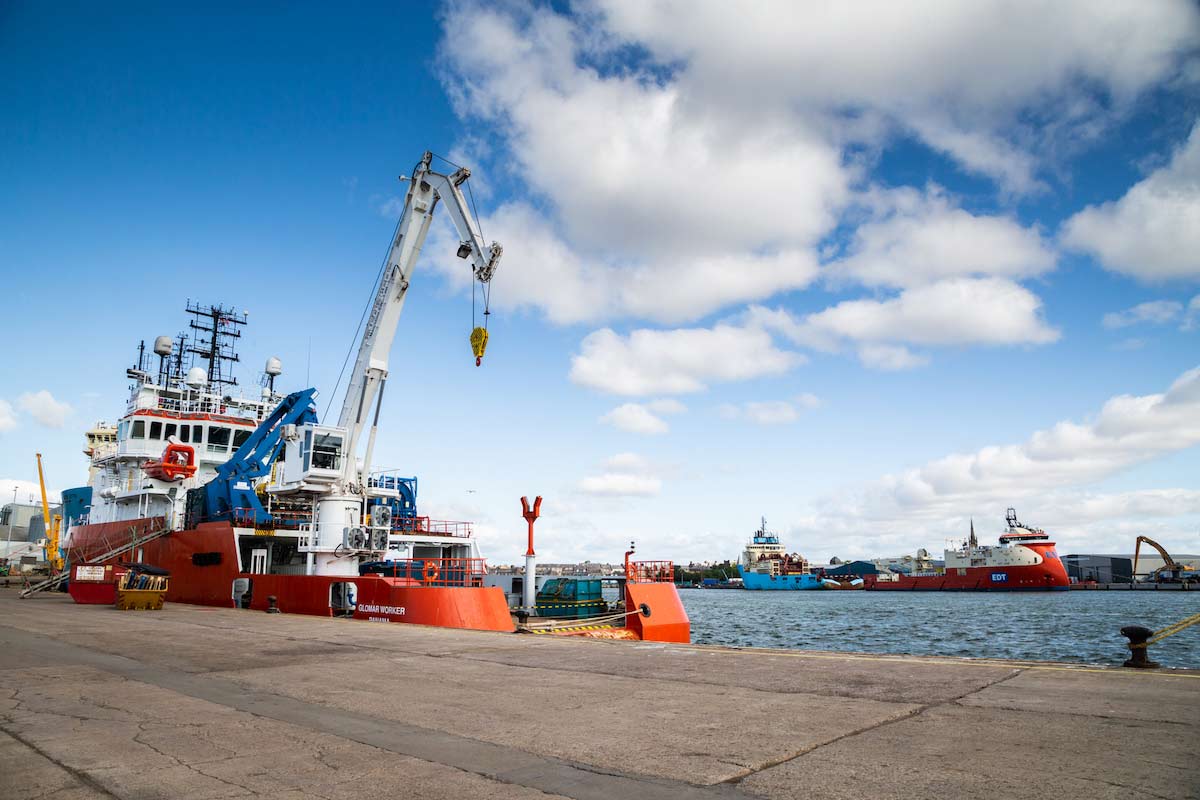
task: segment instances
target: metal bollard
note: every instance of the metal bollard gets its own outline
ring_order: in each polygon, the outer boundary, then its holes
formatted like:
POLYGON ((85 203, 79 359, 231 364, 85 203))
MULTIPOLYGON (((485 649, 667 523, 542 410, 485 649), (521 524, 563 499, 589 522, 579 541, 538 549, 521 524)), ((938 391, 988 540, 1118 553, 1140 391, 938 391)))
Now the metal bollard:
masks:
POLYGON ((1142 626, 1124 626, 1120 630, 1121 635, 1129 639, 1129 645, 1131 652, 1130 658, 1124 662, 1123 666, 1133 668, 1157 668, 1161 664, 1148 659, 1148 649, 1145 643, 1152 636, 1154 632, 1142 626))
POLYGON ((277 614, 281 613, 280 609, 277 606, 277 598, 274 594, 267 597, 268 607, 265 613, 273 614, 277 614))

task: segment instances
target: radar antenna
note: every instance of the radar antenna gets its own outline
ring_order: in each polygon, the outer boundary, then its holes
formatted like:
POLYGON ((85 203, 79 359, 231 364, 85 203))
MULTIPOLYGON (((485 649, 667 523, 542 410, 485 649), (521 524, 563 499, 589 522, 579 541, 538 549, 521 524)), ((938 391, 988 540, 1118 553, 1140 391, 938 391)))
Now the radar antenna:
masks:
POLYGON ((232 374, 232 364, 239 362, 240 358, 235 349, 236 340, 242 336, 240 326, 246 325, 248 316, 246 312, 218 304, 206 306, 189 301, 186 310, 195 317, 188 325, 195 331, 188 352, 207 361, 207 384, 213 393, 221 393, 224 386, 237 386, 237 380, 232 374))

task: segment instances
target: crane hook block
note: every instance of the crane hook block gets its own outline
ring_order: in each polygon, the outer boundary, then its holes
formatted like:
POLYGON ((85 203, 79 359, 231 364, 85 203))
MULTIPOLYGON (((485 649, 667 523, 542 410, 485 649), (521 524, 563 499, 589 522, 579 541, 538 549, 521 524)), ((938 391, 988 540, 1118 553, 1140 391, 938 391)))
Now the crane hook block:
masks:
POLYGON ((477 327, 470 333, 470 341, 473 352, 476 358, 476 366, 480 366, 487 346, 489 335, 487 330, 481 327, 477 327))

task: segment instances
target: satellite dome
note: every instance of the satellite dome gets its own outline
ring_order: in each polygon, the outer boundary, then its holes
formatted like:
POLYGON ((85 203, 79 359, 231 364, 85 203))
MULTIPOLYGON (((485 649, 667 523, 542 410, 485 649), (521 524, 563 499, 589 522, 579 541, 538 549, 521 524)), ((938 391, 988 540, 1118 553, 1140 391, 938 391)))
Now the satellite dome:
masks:
POLYGON ((267 359, 264 371, 268 376, 279 376, 282 372, 282 364, 279 358, 275 357, 271 357, 267 359))
POLYGON ((173 348, 173 339, 168 336, 159 336, 155 339, 153 351, 160 356, 167 356, 172 354, 173 348))
POLYGON ((186 385, 193 389, 199 389, 205 386, 207 382, 207 377, 204 369, 200 367, 192 367, 188 372, 185 379, 186 385))

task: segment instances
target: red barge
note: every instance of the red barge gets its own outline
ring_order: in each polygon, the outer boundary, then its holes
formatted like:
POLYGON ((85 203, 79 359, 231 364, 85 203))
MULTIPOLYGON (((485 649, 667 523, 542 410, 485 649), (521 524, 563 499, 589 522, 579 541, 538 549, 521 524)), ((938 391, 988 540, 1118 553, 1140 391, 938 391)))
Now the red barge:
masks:
POLYGON ((1043 530, 1024 525, 1016 519, 1015 509, 1009 508, 1006 515, 1007 531, 999 537, 999 546, 980 546, 973 531, 960 548, 945 550, 945 571, 920 573, 910 575, 898 574, 889 580, 877 575, 864 576, 867 590, 888 591, 1052 591, 1069 589, 1069 577, 1057 553, 1055 544, 1043 530))

